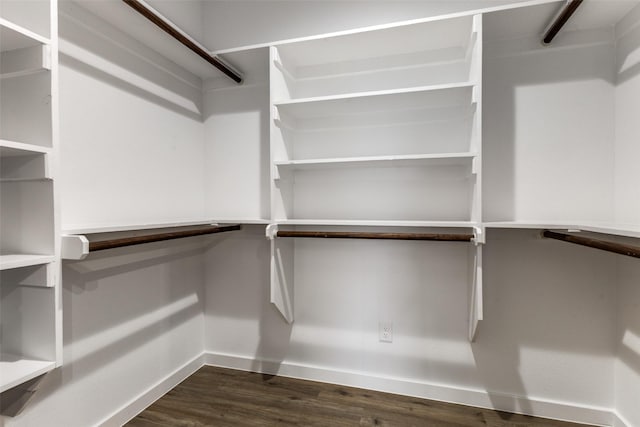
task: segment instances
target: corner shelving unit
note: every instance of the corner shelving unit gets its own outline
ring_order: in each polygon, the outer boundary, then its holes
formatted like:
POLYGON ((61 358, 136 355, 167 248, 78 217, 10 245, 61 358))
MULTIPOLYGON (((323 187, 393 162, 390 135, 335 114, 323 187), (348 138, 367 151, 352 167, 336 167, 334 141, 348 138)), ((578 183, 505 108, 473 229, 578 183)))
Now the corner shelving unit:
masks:
POLYGON ((361 230, 371 235, 389 228, 412 232, 445 233, 447 229, 474 234, 474 244, 470 258, 475 272, 470 287, 470 339, 474 339, 478 321, 482 318, 481 254, 484 237, 481 214, 481 150, 482 16, 463 14, 444 18, 431 18, 335 35, 281 43, 270 47, 270 83, 271 203, 272 223, 267 229, 267 235, 272 241, 271 299, 289 323, 293 321, 293 299, 294 239, 278 239, 278 227, 292 230, 322 227, 324 232, 337 229, 361 230))
MULTIPOLYGON (((48 372, 62 363, 62 336, 59 235, 55 185, 57 134, 57 1, 45 2, 14 2, 3 4, 0 13, 0 230, 2 236, 0 250, 0 340, 0 393, 13 389, 48 372)), ((14 415, 16 406, 2 395, 0 409, 3 414, 14 415), (14 408, 5 412, 7 406, 14 408)))

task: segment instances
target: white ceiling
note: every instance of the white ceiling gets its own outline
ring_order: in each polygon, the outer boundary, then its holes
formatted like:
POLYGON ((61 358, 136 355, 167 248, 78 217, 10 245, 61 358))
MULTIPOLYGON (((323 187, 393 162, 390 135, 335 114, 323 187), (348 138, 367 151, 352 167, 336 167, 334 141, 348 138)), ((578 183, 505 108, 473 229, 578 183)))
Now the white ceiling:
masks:
MULTIPOLYGON (((202 78, 219 77, 224 75, 159 29, 120 0, 75 0, 79 5, 105 20, 115 27, 180 65, 185 69, 202 78)), ((521 34, 540 34, 564 2, 562 1, 508 11, 491 13, 487 16, 485 40, 493 40, 521 34)), ((567 24, 565 30, 600 28, 614 25, 634 7, 638 5, 640 0, 585 0, 567 24)), ((147 3, 156 8, 170 20, 176 22, 186 33, 202 41, 201 37, 206 30, 203 13, 205 2, 213 0, 147 0, 147 3)), ((366 8, 366 2, 379 0, 363 0, 362 5, 366 8)), ((513 0, 514 4, 525 0, 513 0)), ((424 2, 440 0, 421 0, 424 2)), ((251 31, 250 27, 243 31, 251 31)))

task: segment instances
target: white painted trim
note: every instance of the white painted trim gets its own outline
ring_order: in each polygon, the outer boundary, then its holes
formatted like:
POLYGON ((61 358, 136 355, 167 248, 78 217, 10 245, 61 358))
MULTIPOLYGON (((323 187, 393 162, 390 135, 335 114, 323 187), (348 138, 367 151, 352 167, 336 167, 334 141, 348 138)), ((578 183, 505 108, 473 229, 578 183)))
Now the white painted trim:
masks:
POLYGON ((184 365, 178 368, 152 386, 140 395, 132 399, 126 404, 97 424, 98 426, 111 427, 121 426, 132 419, 149 406, 203 366, 204 366, 204 352, 184 365))
POLYGON ((465 388, 404 378, 372 375, 364 372, 330 369, 324 367, 256 359, 238 355, 209 352, 204 352, 183 365, 101 421, 97 425, 103 427, 120 426, 126 423, 203 366, 213 366, 277 375, 285 377, 323 382, 367 389, 471 406, 511 412, 545 418, 602 426, 627 427, 632 426, 616 411, 606 408, 574 404, 521 396, 493 393, 481 389, 465 388))
MULTIPOLYGON (((608 408, 581 405, 520 396, 492 393, 479 389, 465 388, 442 384, 431 383, 404 378, 377 376, 364 372, 330 369, 324 367, 255 359, 237 355, 205 352, 203 358, 205 365, 271 374, 294 378, 324 382, 399 394, 440 401, 467 405, 567 421, 603 426, 611 426, 614 422, 622 422, 620 416, 608 408)), ((620 427, 629 427, 625 424, 614 424, 620 427)))
POLYGON ((626 420, 623 416, 616 411, 614 410, 612 413, 612 419, 613 417, 612 424, 610 424, 614 427, 631 427, 632 425, 631 423, 626 420))

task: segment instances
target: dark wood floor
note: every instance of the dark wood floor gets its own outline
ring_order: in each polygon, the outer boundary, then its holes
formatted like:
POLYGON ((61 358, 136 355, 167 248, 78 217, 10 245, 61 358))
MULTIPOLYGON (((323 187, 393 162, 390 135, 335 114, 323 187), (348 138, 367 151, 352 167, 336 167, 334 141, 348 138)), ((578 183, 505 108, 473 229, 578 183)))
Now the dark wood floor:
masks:
POLYGON ((372 426, 488 426, 567 427, 580 425, 458 405, 335 385, 212 367, 203 367, 128 423, 128 427, 193 426, 372 426))

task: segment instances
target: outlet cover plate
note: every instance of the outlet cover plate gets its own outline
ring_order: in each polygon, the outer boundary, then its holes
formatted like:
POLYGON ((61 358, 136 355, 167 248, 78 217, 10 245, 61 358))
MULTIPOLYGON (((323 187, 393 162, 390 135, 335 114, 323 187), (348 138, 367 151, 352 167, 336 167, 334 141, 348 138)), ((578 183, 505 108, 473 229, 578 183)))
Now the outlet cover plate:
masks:
POLYGON ((388 322, 379 322, 379 341, 389 343, 393 342, 393 324, 394 323, 386 321, 388 322))

